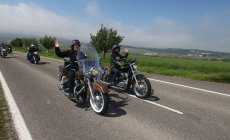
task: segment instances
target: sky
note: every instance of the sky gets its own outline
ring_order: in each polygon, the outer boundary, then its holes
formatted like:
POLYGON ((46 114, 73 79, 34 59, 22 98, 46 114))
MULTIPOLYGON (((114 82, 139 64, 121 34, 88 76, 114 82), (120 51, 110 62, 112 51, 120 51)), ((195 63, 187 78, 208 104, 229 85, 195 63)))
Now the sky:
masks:
POLYGON ((125 37, 121 44, 139 47, 166 48, 174 48, 197 49, 226 52, 230 52, 230 0, 67 0, 0 0, 0 33, 7 34, 11 34, 23 36, 40 36, 49 35, 69 40, 78 39, 84 42, 90 42, 90 34, 95 35, 100 28, 102 23, 105 27, 114 29, 121 35, 125 37))

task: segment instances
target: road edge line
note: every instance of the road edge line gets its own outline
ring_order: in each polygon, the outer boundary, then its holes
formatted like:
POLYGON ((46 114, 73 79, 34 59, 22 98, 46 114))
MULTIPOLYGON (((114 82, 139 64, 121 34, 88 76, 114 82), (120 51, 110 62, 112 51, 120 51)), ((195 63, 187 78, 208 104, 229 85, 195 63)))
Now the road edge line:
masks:
POLYGON ((20 112, 16 103, 8 86, 5 80, 3 75, 2 74, 0 70, 0 81, 2 85, 5 97, 7 101, 7 103, 9 107, 10 113, 11 113, 14 126, 19 138, 19 139, 28 140, 32 140, 31 134, 30 133, 28 129, 20 112))

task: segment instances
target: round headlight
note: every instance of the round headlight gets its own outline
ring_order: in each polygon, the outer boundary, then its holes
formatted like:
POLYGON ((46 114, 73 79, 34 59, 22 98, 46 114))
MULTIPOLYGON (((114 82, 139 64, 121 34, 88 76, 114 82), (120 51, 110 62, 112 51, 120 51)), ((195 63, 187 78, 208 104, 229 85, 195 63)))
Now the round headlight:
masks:
POLYGON ((98 75, 99 71, 97 68, 95 68, 91 70, 91 74, 94 75, 98 75))
POLYGON ((137 65, 133 65, 133 68, 136 69, 137 69, 137 65))

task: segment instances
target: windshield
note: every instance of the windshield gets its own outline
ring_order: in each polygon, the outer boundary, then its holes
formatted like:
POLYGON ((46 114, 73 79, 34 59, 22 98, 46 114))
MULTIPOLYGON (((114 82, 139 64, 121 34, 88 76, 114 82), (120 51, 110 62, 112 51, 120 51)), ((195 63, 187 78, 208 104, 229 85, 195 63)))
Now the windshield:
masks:
POLYGON ((85 72, 90 70, 92 68, 98 68, 99 66, 99 60, 97 52, 94 46, 90 44, 82 44, 79 50, 78 51, 77 57, 79 69, 79 71, 85 73, 85 72))

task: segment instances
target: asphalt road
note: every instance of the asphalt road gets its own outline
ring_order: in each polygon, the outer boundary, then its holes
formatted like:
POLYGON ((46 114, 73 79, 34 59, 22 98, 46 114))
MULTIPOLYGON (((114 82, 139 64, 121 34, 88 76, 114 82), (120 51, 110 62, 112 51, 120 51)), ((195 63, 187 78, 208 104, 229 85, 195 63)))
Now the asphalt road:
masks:
POLYGON ((42 57, 39 65, 32 64, 26 60, 26 55, 21 53, 14 53, 4 59, 0 57, 0 70, 3 74, 22 115, 33 139, 38 140, 48 140, 53 139, 57 140, 90 139, 141 139, 180 140, 191 139, 204 140, 217 139, 221 140, 230 139, 230 85, 217 83, 196 81, 150 74, 145 74, 151 79, 150 81, 155 94, 146 100, 142 100, 135 98, 120 91, 116 91, 110 90, 110 108, 105 116, 101 116, 94 113, 92 109, 87 107, 87 105, 76 106, 76 103, 69 100, 56 86, 58 82, 57 71, 58 73, 58 66, 64 64, 62 62, 42 57))

